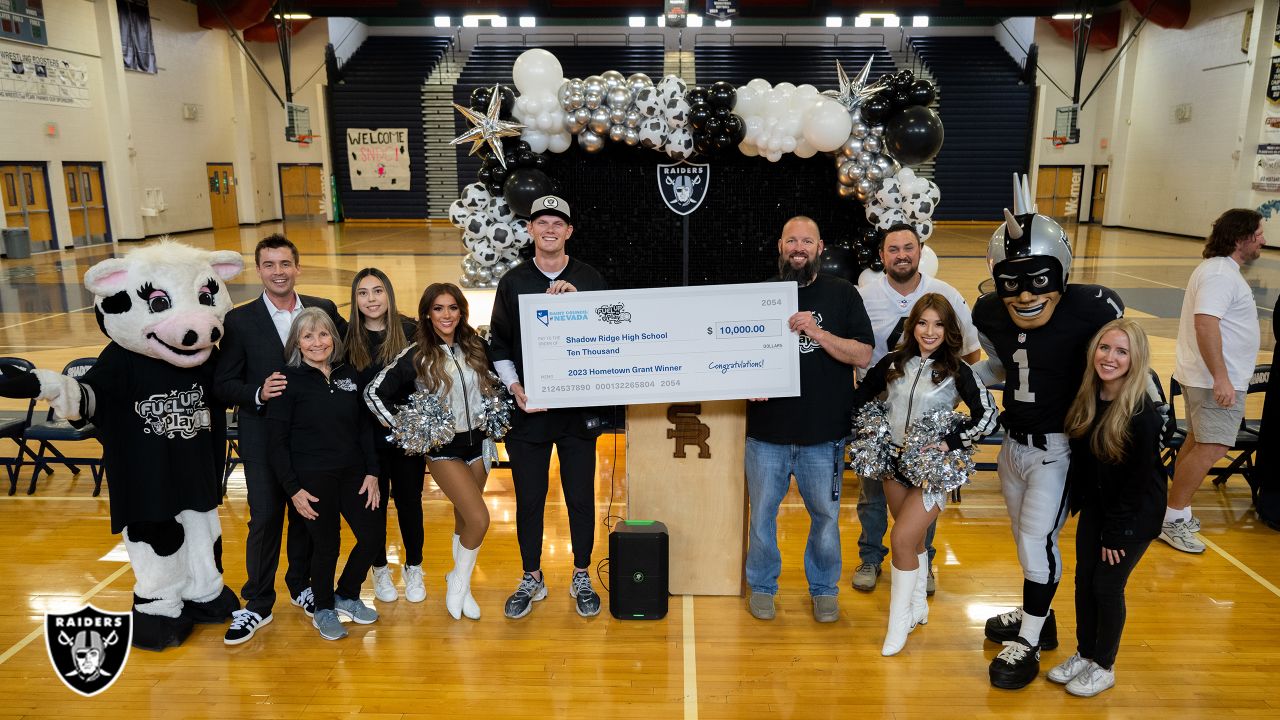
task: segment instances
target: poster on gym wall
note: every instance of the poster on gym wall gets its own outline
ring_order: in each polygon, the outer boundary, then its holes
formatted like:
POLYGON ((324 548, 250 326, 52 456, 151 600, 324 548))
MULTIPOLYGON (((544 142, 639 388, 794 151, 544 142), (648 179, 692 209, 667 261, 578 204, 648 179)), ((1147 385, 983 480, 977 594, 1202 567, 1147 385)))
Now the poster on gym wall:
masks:
POLYGON ((16 101, 77 107, 90 107, 90 101, 86 68, 57 58, 41 55, 8 51, 1 51, 0 56, 0 99, 16 101))
POLYGON ((1268 192, 1280 192, 1280 144, 1259 144, 1257 148, 1257 153, 1254 164, 1254 178, 1252 184, 1252 190, 1268 192))
POLYGON ((382 128, 372 129, 350 128, 347 132, 347 149, 349 160, 351 189, 356 190, 410 190, 410 165, 407 150, 407 128, 382 128))

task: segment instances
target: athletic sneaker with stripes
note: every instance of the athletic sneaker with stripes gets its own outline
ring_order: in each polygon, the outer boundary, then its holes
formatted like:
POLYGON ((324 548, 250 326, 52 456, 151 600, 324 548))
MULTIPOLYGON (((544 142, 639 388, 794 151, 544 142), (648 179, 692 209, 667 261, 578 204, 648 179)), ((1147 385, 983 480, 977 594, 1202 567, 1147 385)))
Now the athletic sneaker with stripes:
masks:
MULTIPOLYGON (((1021 630, 1023 608, 1015 609, 995 616, 987 620, 985 626, 985 637, 989 640, 996 643, 1006 643, 1019 637, 1021 630)), ((1040 640, 1039 647, 1044 650, 1052 650, 1058 647, 1058 641, 1056 627, 1056 617, 1054 612, 1051 608, 1040 634, 1040 640)))
POLYGON ((547 595, 546 585, 542 579, 535 579, 530 572, 525 572, 519 585, 514 593, 507 599, 504 610, 505 616, 512 619, 517 619, 526 615, 531 611, 532 603, 545 599, 547 595))
POLYGON ((245 609, 234 611, 232 620, 224 636, 224 643, 228 645, 237 645, 249 641, 259 628, 271 622, 274 617, 270 614, 264 617, 255 612, 245 609))
POLYGON ((584 570, 576 570, 573 577, 570 593, 575 599, 577 613, 583 617, 592 617, 598 615, 601 610, 601 600, 599 596, 594 590, 588 572, 584 570))

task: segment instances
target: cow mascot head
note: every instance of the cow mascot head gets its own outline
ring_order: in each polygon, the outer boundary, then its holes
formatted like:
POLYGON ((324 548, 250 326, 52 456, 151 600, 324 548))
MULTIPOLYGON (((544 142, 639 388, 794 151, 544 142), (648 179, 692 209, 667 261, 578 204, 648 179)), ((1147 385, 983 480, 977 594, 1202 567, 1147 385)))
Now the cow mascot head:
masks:
POLYGON ((1014 324, 1022 330, 1034 329, 1048 324, 1065 290, 1071 266, 1072 254, 1067 234, 1054 219, 1036 213, 1031 199, 1026 177, 1022 176, 1021 185, 1015 175, 1014 182, 1014 211, 1004 210, 1006 220, 993 234, 988 247, 988 262, 994 279, 996 292, 1003 302, 1014 324))

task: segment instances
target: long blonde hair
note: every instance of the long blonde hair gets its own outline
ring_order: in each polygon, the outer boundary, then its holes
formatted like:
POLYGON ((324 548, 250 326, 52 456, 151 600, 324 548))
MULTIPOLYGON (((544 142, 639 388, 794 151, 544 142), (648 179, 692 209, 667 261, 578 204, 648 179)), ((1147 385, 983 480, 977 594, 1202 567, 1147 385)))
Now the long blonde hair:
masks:
POLYGON ((424 291, 418 307, 417 351, 416 368, 418 378, 430 392, 447 394, 451 389, 451 381, 446 370, 450 361, 441 346, 444 342, 436 332, 430 318, 430 309, 436 298, 442 295, 449 295, 455 299, 459 307, 460 319, 454 334, 454 341, 463 351, 466 362, 476 373, 482 395, 489 396, 496 392, 496 386, 492 377, 484 342, 469 323, 469 304, 458 287, 450 283, 434 283, 424 291))
POLYGON ((351 289, 350 315, 345 343, 347 351, 347 359, 359 372, 375 362, 380 366, 385 366, 393 361, 409 343, 402 326, 393 287, 385 273, 376 268, 369 267, 359 271, 352 280, 351 289), (358 304, 358 286, 365 277, 375 277, 384 287, 387 297, 385 320, 385 335, 376 358, 370 354, 371 339, 369 331, 364 327, 364 319, 358 304))
POLYGON ((1079 391, 1067 413, 1065 428, 1068 435, 1073 438, 1089 437, 1091 450, 1096 457, 1109 463, 1122 463, 1130 437, 1130 419, 1140 411, 1145 400, 1149 370, 1150 354, 1147 336, 1139 324, 1133 319, 1121 318, 1109 322, 1096 333, 1089 345, 1086 368, 1079 391), (1104 414, 1098 417, 1098 394, 1102 386, 1094 366, 1094 358, 1103 336, 1114 330, 1119 330, 1127 336, 1129 343, 1129 368, 1119 391, 1104 414))

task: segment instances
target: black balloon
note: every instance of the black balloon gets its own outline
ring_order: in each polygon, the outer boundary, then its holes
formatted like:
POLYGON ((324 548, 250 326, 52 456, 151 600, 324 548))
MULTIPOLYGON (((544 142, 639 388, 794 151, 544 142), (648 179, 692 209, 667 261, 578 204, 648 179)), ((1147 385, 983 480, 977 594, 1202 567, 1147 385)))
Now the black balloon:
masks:
POLYGON ((712 116, 721 120, 726 120, 733 115, 731 109, 722 107, 715 107, 712 112, 712 116))
POLYGON ((503 196, 508 204, 517 215, 526 217, 530 214, 532 203, 539 198, 554 192, 552 180, 542 171, 532 168, 521 168, 510 171, 503 187, 503 196))
POLYGON ((870 266, 878 257, 878 253, 872 248, 866 245, 860 245, 853 251, 857 267, 865 268, 870 266))
POLYGON ((869 227, 864 230, 859 240, 859 244, 869 247, 874 251, 878 253, 881 238, 879 229, 873 227, 869 227))
POLYGON ((493 181, 492 174, 492 168, 483 164, 477 173, 477 179, 481 182, 487 184, 491 183, 493 181))
POLYGON ((688 121, 694 130, 702 130, 706 122, 713 116, 709 106, 702 104, 696 106, 692 106, 688 116, 688 121))
POLYGON ((910 89, 899 86, 895 86, 881 93, 882 97, 887 95, 887 98, 895 110, 899 110, 908 107, 912 104, 910 100, 910 89))
POLYGON ((943 144, 944 134, 943 125, 939 116, 931 108, 916 106, 907 108, 897 113, 886 122, 884 136, 886 149, 891 156, 904 166, 913 166, 927 161, 935 156, 943 144))
POLYGON ((504 117, 510 117, 513 110, 516 97, 514 90, 509 86, 500 86, 501 100, 501 107, 500 114, 504 117))
POLYGON ((470 108, 477 110, 486 111, 491 100, 492 94, 492 87, 482 86, 474 88, 470 96, 470 108))
POLYGON ((856 283, 859 272, 857 259, 854 252, 844 248, 827 246, 820 255, 820 272, 842 278, 856 283))
POLYGON ((499 165, 490 169, 491 182, 499 187, 501 187, 509 175, 509 170, 499 165))
POLYGON ((704 122, 702 129, 706 134, 713 135, 718 134, 723 131, 724 121, 713 117, 704 122))
POLYGON ((695 85, 687 90, 685 96, 686 101, 691 105, 705 104, 709 101, 710 94, 707 89, 699 85, 695 85))
POLYGON ((712 143, 717 151, 727 150, 739 144, 740 141, 735 140, 733 135, 722 132, 712 137, 712 143))
POLYGON ((870 265, 870 269, 876 272, 884 272, 884 267, 883 260, 877 255, 870 265))
POLYGON ((912 85, 910 90, 907 94, 910 105, 926 106, 933 102, 936 96, 935 88, 932 83, 927 80, 921 79, 917 79, 912 85))
POLYGON ((881 124, 886 121, 893 110, 893 105, 889 98, 885 96, 885 90, 866 99, 862 104, 861 111, 864 122, 871 125, 881 124))
POLYGON ((737 115, 731 114, 728 118, 724 120, 722 125, 724 132, 731 136, 735 145, 740 143, 745 139, 746 129, 745 123, 741 117, 737 115))
POLYGON ((728 110, 732 109, 736 101, 736 90, 733 85, 727 82, 721 81, 713 84, 709 90, 710 96, 710 103, 713 107, 728 110))

